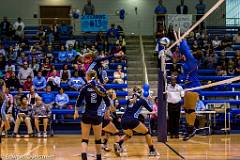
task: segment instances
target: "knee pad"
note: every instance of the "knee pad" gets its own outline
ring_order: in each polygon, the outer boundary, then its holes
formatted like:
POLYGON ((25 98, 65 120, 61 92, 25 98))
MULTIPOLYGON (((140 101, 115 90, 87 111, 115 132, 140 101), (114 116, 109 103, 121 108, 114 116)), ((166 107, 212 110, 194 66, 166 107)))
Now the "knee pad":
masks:
POLYGON ((102 142, 100 138, 99 140, 95 140, 95 144, 102 144, 102 142))
POLYGON ((196 111, 194 110, 196 109, 185 109, 185 113, 190 114, 196 111))
POLYGON ((87 139, 82 139, 82 143, 87 143, 88 145, 89 140, 87 139))
POLYGON ((146 133, 145 133, 141 135, 146 135, 150 134, 149 129, 146 133))

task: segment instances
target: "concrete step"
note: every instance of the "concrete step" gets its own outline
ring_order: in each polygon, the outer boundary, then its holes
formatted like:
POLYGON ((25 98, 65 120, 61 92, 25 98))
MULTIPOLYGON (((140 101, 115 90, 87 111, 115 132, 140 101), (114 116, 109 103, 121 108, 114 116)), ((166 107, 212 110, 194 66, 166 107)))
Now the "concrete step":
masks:
POLYGON ((132 54, 130 55, 126 55, 128 61, 136 60, 135 61, 137 60, 138 61, 142 60, 142 56, 140 55, 134 54, 136 55, 132 54))
POLYGON ((144 78, 143 74, 132 74, 128 75, 128 80, 131 81, 136 81, 134 80, 143 81, 144 79, 144 78))
POLYGON ((128 82, 128 86, 142 85, 143 85, 143 81, 130 81, 128 80, 127 84, 128 82))

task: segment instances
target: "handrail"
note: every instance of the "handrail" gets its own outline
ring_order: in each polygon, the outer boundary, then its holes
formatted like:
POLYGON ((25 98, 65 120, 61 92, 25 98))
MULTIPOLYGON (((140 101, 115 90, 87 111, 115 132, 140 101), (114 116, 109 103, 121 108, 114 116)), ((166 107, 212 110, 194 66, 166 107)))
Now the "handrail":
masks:
POLYGON ((140 33, 139 37, 140 43, 140 51, 142 55, 142 62, 143 66, 144 78, 144 83, 149 84, 148 77, 148 76, 145 60, 145 56, 143 44, 142 36, 140 33))

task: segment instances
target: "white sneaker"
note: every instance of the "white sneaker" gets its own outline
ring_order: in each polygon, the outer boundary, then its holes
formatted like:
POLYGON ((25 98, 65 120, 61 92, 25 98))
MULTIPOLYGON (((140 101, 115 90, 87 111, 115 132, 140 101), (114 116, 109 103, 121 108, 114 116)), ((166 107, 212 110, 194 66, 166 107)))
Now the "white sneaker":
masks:
POLYGON ((119 144, 118 143, 114 143, 114 150, 115 154, 119 157, 121 154, 121 148, 119 144))
POLYGON ((44 138, 47 138, 47 132, 44 132, 43 135, 44 138))
POLYGON ((41 133, 39 131, 37 134, 38 139, 39 138, 41 137, 41 133))

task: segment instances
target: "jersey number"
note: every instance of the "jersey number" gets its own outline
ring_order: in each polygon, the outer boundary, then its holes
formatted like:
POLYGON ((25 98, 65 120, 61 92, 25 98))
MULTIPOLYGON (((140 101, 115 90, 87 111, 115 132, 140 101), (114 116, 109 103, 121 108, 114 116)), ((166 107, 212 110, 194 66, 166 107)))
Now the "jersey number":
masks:
POLYGON ((97 94, 95 93, 91 93, 91 103, 97 103, 97 94))

